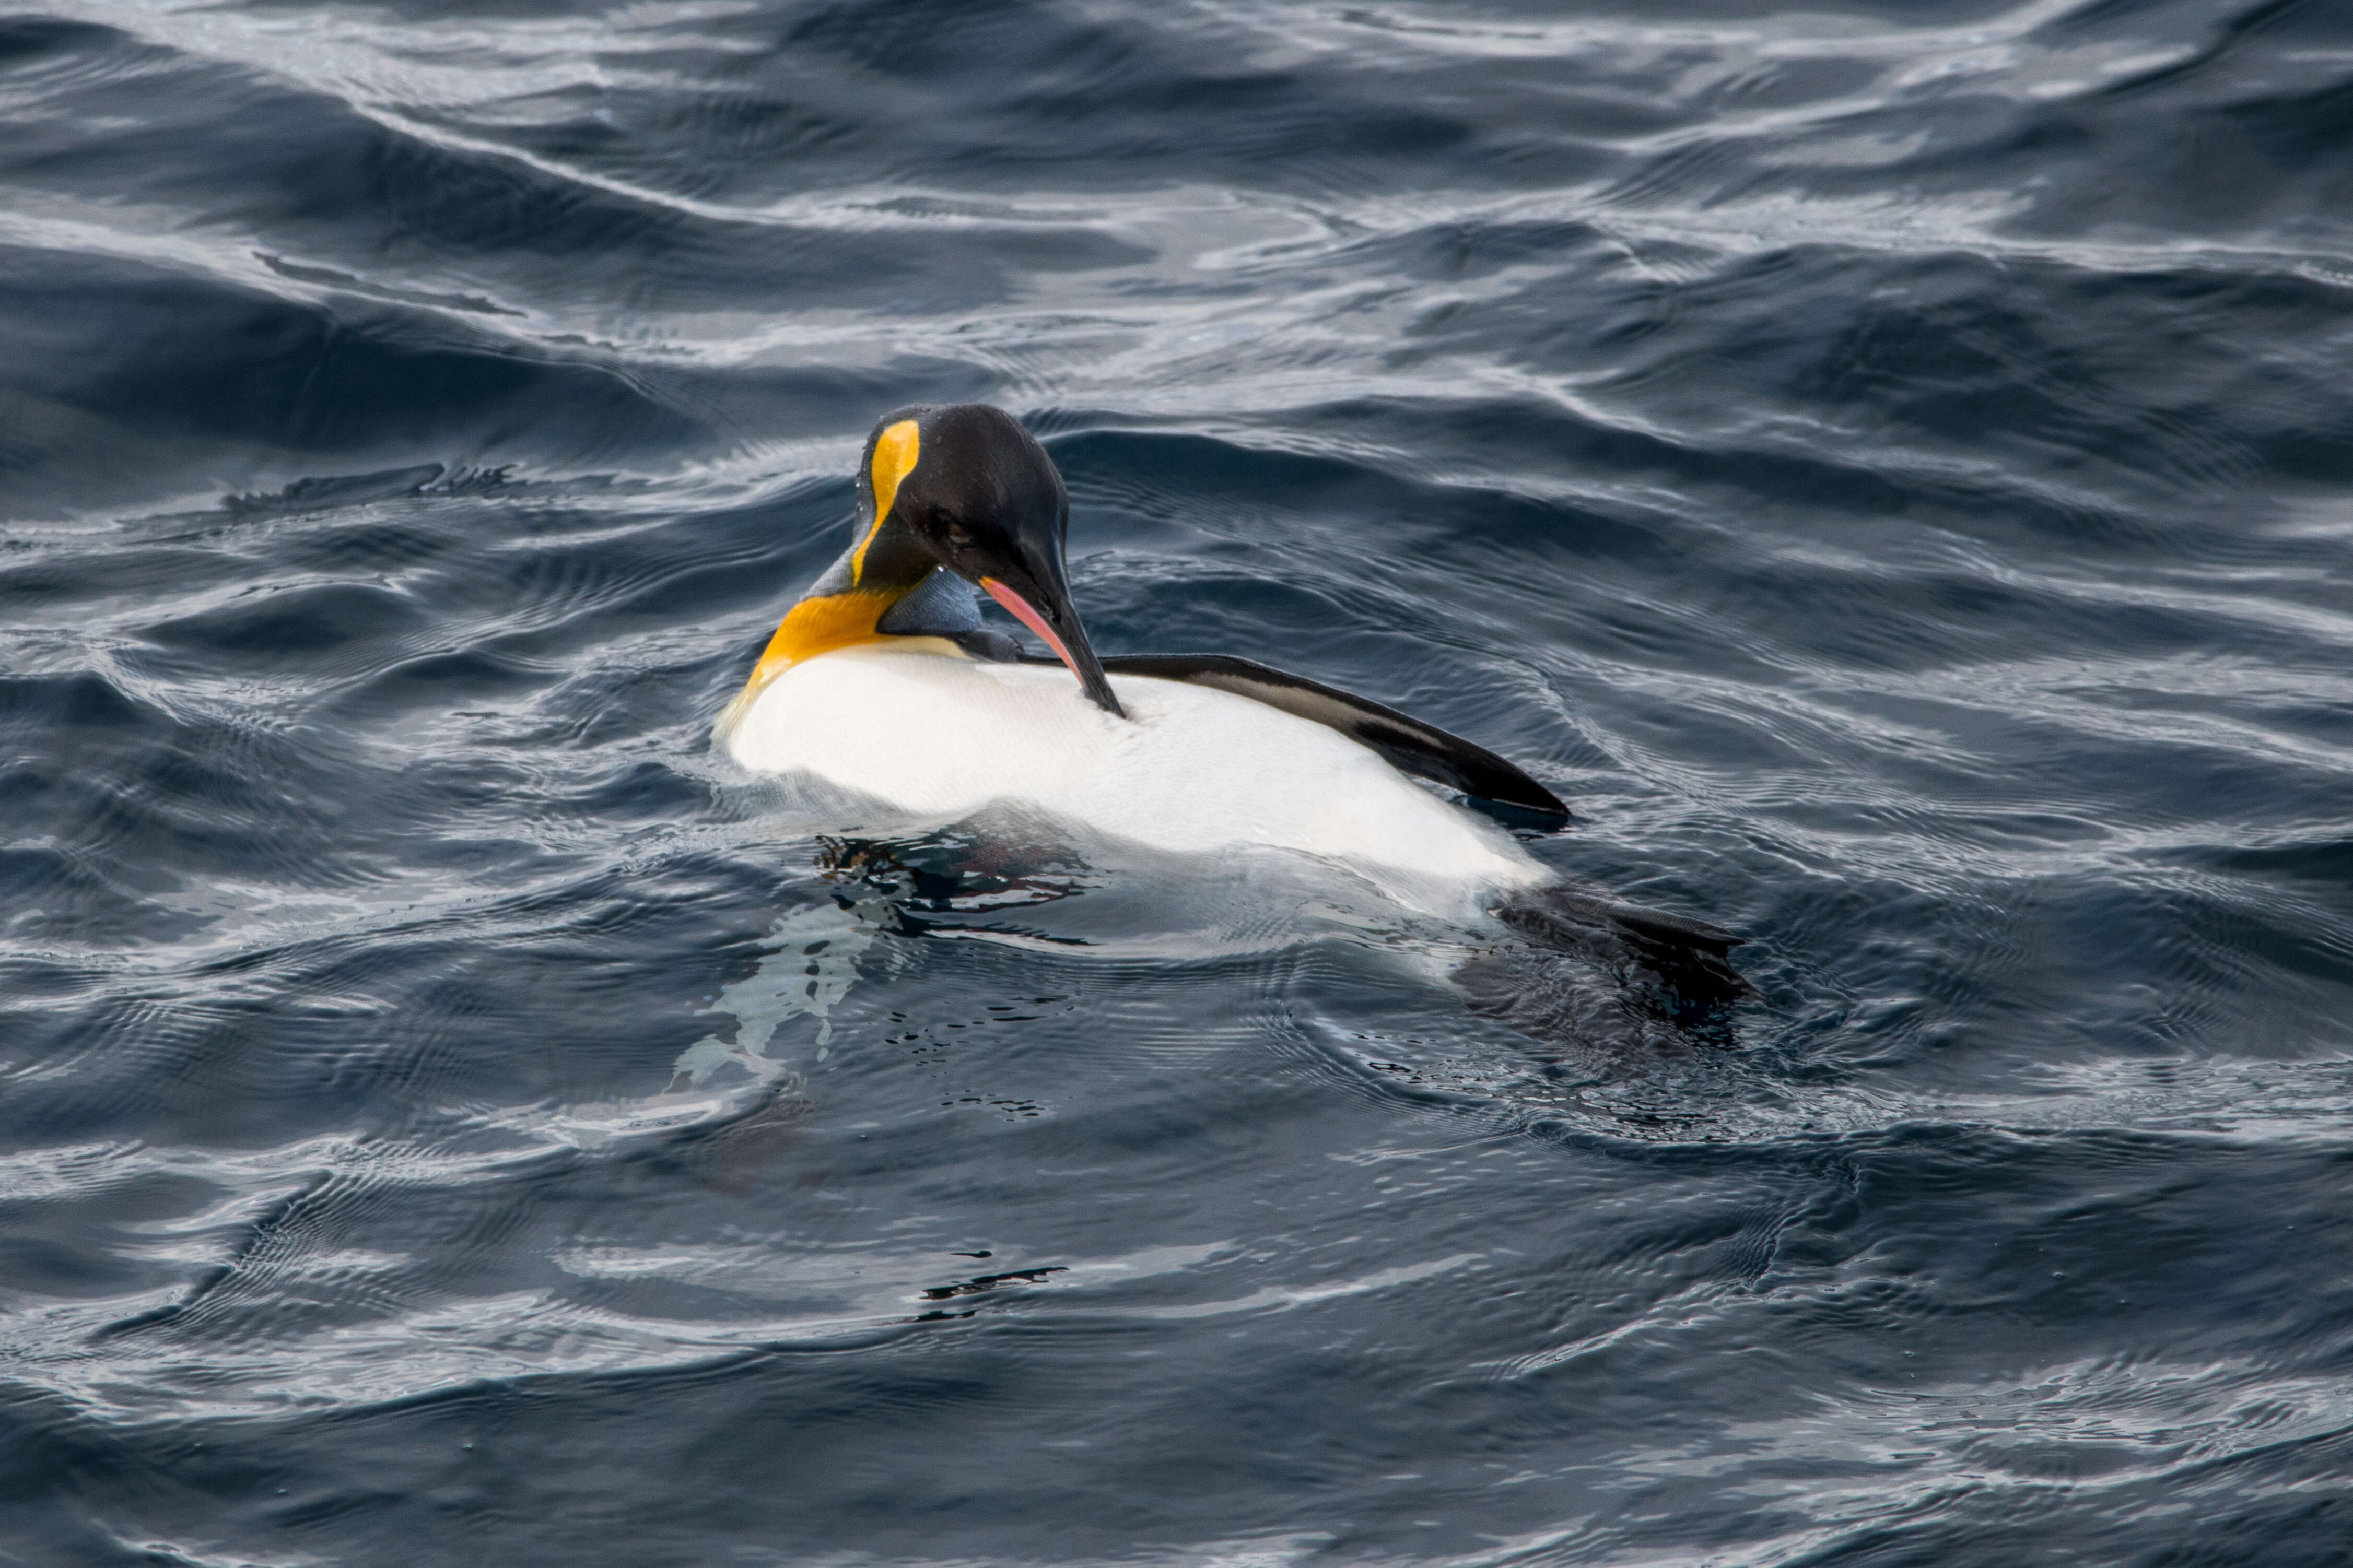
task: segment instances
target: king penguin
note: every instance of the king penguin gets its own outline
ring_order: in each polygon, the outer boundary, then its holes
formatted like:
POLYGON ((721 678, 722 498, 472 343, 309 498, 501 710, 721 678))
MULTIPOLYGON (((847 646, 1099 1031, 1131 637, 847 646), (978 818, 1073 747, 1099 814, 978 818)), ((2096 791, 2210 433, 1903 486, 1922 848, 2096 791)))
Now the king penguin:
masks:
POLYGON ((718 720, 713 738, 747 771, 807 776, 908 817, 945 825, 1005 802, 1098 835, 1178 856, 1207 857, 1261 847, 1311 858, 1356 873, 1409 909, 1458 918, 1543 909, 1609 926, 1615 939, 1722 951, 1738 940, 1713 927, 1548 889, 1556 879, 1501 826, 1413 782, 1414 774, 1536 827, 1565 826, 1570 812, 1550 790, 1496 753, 1384 705, 1245 658, 1211 653, 1098 657, 1071 600, 1064 555, 1070 506, 1062 478, 1041 445, 1008 414, 986 405, 903 406, 881 418, 860 458, 856 538, 783 619, 742 690, 718 720), (985 592, 1051 651, 1039 657, 981 621, 976 594, 985 592))

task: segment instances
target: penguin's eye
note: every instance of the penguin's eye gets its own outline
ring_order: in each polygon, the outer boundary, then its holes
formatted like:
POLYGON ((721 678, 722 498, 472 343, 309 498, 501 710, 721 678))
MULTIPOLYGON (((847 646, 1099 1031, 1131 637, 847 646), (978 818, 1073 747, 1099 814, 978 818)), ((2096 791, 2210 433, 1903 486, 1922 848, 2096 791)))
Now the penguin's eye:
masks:
POLYGON ((944 535, 947 542, 952 547, 960 549, 971 546, 976 541, 968 529, 960 521, 951 519, 945 523, 944 535))

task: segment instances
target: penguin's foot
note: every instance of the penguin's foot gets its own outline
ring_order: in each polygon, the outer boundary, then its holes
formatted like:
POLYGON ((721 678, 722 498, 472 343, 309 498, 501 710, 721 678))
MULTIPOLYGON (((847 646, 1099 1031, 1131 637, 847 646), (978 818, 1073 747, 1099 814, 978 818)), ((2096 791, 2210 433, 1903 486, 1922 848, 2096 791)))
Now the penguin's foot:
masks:
POLYGON ((1634 984, 1646 978, 1670 991, 1683 1005, 1715 1009, 1755 998, 1757 992, 1729 963, 1727 952, 1746 940, 1706 922, 1620 903, 1559 883, 1509 894, 1493 912, 1504 924, 1540 943, 1599 964, 1634 984))
POLYGON ((1607 1078, 1635 1069, 1643 1062, 1686 1058, 1704 1047, 1733 1043, 1731 1008, 1758 994, 1731 965, 1726 955, 1743 939, 1707 923, 1629 906, 1559 883, 1509 894, 1492 912, 1513 934, 1459 966, 1452 977, 1472 1012, 1493 1018, 1564 1055, 1557 1058, 1607 1078))

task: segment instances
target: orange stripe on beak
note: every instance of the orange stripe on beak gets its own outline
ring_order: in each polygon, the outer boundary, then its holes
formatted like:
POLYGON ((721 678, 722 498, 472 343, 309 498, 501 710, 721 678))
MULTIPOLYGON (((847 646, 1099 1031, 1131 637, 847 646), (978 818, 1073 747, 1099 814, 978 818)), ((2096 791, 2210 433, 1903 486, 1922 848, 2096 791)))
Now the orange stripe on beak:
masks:
POLYGON ((1082 662, 1040 612, 1002 581, 983 576, 977 583, 999 604, 1046 643, 1078 679, 1088 699, 1113 716, 1124 719, 1125 713, 1091 647, 1083 628, 1072 618, 1072 638, 1086 659, 1082 662))
POLYGON ((996 578, 980 579, 980 586, 1045 643, 1083 683, 1086 678, 1064 643, 1039 612, 1013 590, 996 578))

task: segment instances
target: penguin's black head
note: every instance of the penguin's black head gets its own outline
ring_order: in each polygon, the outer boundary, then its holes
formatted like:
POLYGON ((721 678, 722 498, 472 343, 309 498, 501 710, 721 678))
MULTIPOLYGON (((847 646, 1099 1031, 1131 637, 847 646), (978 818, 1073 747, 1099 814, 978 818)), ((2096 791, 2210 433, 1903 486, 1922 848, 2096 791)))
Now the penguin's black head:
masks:
POLYGON ((906 407, 885 416, 870 439, 860 478, 877 520, 871 544, 881 546, 887 522, 896 551, 916 551, 982 588, 1042 639, 1074 673, 1093 702, 1124 718, 1071 599, 1065 563, 1068 499, 1062 479, 1040 444, 1009 415, 988 405, 906 407))

